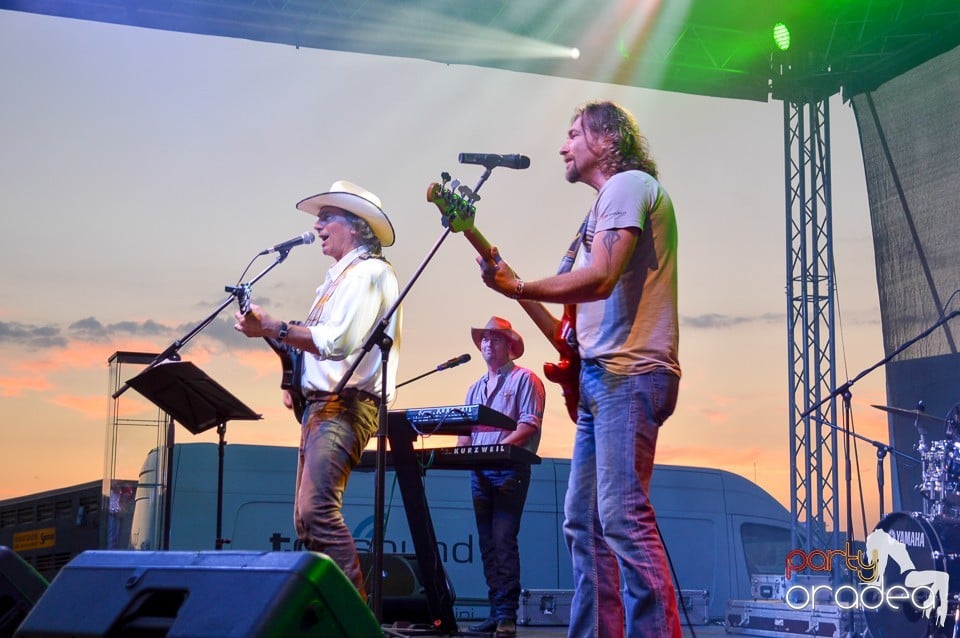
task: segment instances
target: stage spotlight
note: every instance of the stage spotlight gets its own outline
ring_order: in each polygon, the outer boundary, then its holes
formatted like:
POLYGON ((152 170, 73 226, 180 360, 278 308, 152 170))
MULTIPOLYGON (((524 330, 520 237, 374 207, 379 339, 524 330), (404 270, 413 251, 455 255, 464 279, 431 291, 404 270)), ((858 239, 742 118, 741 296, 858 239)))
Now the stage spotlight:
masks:
POLYGON ((570 49, 570 58, 574 60, 576 60, 580 58, 580 50, 575 47, 570 49))
POLYGON ((782 22, 777 22, 773 28, 773 38, 776 45, 781 51, 785 51, 789 49, 791 44, 791 36, 789 28, 782 22))
MULTIPOLYGON (((383 3, 384 9, 367 29, 353 33, 347 22, 324 20, 321 35, 319 26, 316 34, 335 38, 343 37, 343 31, 349 31, 352 45, 371 52, 388 51, 390 55, 418 58, 450 64, 486 64, 511 60, 562 59, 577 59, 579 51, 574 55, 571 47, 526 36, 489 25, 481 24, 412 6, 421 3, 383 3)), ((512 13, 503 19, 507 24, 516 21, 525 23, 531 8, 525 3, 514 3, 512 13)))

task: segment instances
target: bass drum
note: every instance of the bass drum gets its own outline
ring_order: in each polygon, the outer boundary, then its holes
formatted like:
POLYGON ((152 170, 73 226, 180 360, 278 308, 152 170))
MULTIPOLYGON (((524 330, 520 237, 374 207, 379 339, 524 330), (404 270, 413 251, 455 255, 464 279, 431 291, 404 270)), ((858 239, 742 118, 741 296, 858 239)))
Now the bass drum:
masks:
MULTIPOLYGON (((877 610, 864 609, 866 624, 873 638, 950 638, 953 634, 954 618, 957 608, 957 593, 960 589, 960 557, 956 553, 960 548, 960 522, 930 518, 918 513, 893 513, 882 519, 875 529, 885 531, 896 541, 903 544, 899 558, 894 550, 890 552, 883 576, 883 592, 889 591, 891 587, 904 584, 905 579, 913 572, 922 572, 914 577, 940 572, 948 575, 948 613, 943 627, 938 622, 935 608, 928 619, 910 600, 896 601, 897 609, 881 603, 877 594, 872 601, 867 596, 866 605, 877 610), (906 561, 902 551, 903 547, 913 567, 900 565, 906 561)), ((919 604, 924 604, 922 592, 917 597, 919 604)), ((868 554, 864 560, 873 560, 868 554)))

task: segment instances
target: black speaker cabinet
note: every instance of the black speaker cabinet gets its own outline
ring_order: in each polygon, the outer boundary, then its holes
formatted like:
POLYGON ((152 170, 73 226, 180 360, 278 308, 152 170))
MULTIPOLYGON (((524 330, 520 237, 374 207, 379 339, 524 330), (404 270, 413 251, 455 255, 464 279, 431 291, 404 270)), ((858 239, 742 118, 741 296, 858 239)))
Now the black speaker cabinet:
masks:
POLYGON ((325 555, 312 552, 263 552, 223 551, 193 552, 85 551, 63 568, 15 633, 16 638, 61 637, 157 638, 272 637, 383 637, 382 627, 341 570, 325 555))
POLYGON ((0 545, 0 638, 9 638, 41 597, 49 584, 46 580, 18 554, 7 547, 0 545))

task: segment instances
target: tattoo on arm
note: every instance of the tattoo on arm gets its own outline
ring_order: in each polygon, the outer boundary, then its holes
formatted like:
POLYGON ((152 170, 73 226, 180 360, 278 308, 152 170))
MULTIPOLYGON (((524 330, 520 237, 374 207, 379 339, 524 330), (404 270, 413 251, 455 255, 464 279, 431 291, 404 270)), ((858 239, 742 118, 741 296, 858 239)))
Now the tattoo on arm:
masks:
POLYGON ((621 238, 619 233, 615 231, 610 231, 603 234, 602 242, 604 247, 608 254, 612 254, 614 246, 621 238))

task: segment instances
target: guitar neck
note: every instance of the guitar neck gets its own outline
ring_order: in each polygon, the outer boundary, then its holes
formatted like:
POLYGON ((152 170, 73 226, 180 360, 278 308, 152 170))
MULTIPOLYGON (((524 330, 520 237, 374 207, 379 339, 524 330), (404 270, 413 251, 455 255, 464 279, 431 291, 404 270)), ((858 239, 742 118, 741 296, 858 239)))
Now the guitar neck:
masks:
POLYGON ((482 258, 490 264, 493 265, 495 262, 492 255, 491 245, 478 229, 472 228, 463 231, 464 235, 482 258))
MULTIPOLYGON (((550 343, 563 355, 566 351, 558 338, 558 323, 540 302, 519 300, 519 304, 550 343)), ((462 232, 481 257, 491 265, 495 264, 491 250, 491 245, 477 228, 469 228, 462 232)))
MULTIPOLYGON (((575 332, 576 305, 565 304, 563 319, 556 320, 541 302, 520 299, 519 304, 560 355, 561 360, 558 364, 549 363, 544 365, 544 373, 548 379, 561 385, 568 414, 575 423, 578 418, 580 358, 574 342, 575 332)), ((437 206, 443 216, 444 226, 453 232, 462 232, 484 261, 491 267, 497 266, 500 259, 494 257, 491 245, 474 225, 476 195, 470 189, 459 185, 459 180, 452 181, 449 175, 443 172, 443 184, 433 183, 428 186, 426 200, 437 206)))
POLYGON ((274 352, 281 355, 286 354, 287 349, 282 343, 278 341, 274 338, 264 336, 263 339, 271 348, 274 352))

